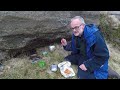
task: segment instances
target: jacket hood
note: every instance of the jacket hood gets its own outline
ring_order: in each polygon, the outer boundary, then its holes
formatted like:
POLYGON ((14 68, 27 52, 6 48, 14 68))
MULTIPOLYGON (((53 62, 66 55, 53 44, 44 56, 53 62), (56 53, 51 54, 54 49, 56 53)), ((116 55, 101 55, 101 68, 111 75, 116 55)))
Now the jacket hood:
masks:
POLYGON ((86 38, 92 35, 94 35, 92 34, 99 30, 95 24, 88 24, 90 25, 85 25, 84 32, 84 38, 86 38))

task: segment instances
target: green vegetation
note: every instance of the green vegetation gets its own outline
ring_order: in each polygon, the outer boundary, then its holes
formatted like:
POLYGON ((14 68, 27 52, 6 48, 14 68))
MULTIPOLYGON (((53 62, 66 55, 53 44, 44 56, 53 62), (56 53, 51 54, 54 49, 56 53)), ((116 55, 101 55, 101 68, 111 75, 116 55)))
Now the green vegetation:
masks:
POLYGON ((106 15, 102 15, 104 14, 100 15, 100 26, 103 33, 107 41, 113 44, 113 46, 118 47, 116 48, 120 49, 120 46, 119 48, 120 44, 120 24, 117 28, 113 27, 113 23, 111 18, 106 15))
MULTIPOLYGON (((52 72, 50 69, 50 66, 53 64, 57 64, 63 61, 65 56, 69 54, 68 53, 62 49, 62 47, 58 45, 56 45, 56 50, 52 52, 51 53, 48 49, 48 47, 45 47, 41 49, 40 48, 38 49, 37 50, 38 55, 42 57, 42 60, 44 60, 46 64, 45 67, 41 67, 39 66, 39 62, 35 63, 34 64, 30 62, 29 57, 25 56, 20 56, 20 58, 14 58, 8 61, 6 61, 4 62, 5 68, 4 66, 3 74, 0 75, 0 78, 3 79, 65 79, 60 72, 59 67, 58 70, 56 72, 52 72), (45 56, 42 55, 42 51, 46 51, 49 53, 45 56)), ((77 71, 77 67, 74 65, 72 65, 72 67, 76 74, 77 71)), ((72 79, 77 79, 76 75, 75 77, 70 78, 72 79)))

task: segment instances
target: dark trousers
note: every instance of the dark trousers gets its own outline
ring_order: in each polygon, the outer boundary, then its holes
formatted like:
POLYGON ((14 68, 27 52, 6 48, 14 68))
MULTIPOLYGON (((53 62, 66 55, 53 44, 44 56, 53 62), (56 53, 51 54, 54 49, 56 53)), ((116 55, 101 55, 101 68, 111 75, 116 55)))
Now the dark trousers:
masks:
POLYGON ((110 67, 108 67, 108 78, 113 78, 120 79, 120 75, 110 67))
POLYGON ((73 54, 69 55, 66 57, 65 56, 65 60, 69 61, 73 64, 77 65, 78 66, 78 70, 77 75, 79 79, 95 79, 94 73, 92 71, 92 73, 88 71, 84 71, 81 69, 80 69, 79 65, 83 64, 84 61, 88 59, 84 58, 83 56, 82 58, 80 54, 74 54, 72 55, 73 54))

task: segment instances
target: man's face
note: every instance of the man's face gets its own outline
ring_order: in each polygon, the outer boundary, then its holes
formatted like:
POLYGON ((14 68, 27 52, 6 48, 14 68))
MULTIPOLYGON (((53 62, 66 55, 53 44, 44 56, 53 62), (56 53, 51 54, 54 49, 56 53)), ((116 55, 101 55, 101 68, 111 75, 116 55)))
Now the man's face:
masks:
POLYGON ((75 19, 71 21, 73 22, 70 23, 70 26, 72 30, 74 35, 77 36, 81 36, 83 32, 84 28, 84 26, 79 19, 75 19))

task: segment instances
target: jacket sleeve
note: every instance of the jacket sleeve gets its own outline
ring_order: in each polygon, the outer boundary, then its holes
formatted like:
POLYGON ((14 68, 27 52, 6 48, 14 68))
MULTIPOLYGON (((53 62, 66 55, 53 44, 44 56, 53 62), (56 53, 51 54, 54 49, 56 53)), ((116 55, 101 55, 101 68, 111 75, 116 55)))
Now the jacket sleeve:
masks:
POLYGON ((71 42, 72 41, 68 42, 66 46, 63 46, 64 50, 68 51, 72 51, 71 42))
POLYGON ((102 35, 99 33, 94 34, 96 35, 97 39, 96 43, 92 46, 93 48, 93 57, 88 60, 84 62, 84 64, 88 70, 88 71, 92 72, 97 69, 101 67, 105 62, 105 61, 109 59, 109 52, 104 39, 102 35))

